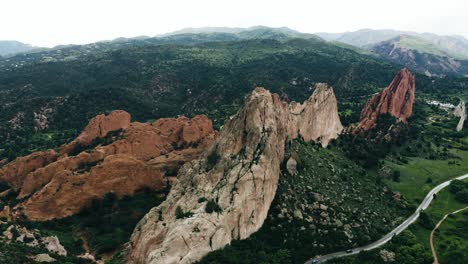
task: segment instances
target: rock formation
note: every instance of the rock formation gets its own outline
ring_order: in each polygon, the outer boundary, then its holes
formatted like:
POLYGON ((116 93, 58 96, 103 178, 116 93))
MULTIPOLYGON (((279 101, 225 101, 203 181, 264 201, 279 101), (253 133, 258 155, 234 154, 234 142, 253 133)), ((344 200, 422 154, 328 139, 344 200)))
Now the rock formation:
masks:
POLYGON ((369 130, 375 127, 376 123, 380 116, 387 113, 394 117, 399 121, 406 123, 408 118, 412 113, 412 109, 415 98, 415 79, 408 69, 403 68, 396 76, 388 87, 378 94, 372 97, 362 111, 360 117, 360 121, 357 127, 353 131, 355 134, 360 132, 369 130))
POLYGON ((218 138, 200 158, 186 163, 180 170, 166 201, 154 208, 139 222, 132 235, 127 254, 127 263, 192 263, 199 260, 209 252, 223 247, 235 239, 245 239, 261 227, 267 215, 271 203, 276 193, 281 163, 284 157, 285 145, 286 141, 300 136, 307 140, 313 140, 325 146, 342 131, 342 126, 338 116, 336 99, 332 89, 323 84, 319 84, 310 98, 302 104, 282 102, 277 94, 273 94, 262 88, 256 88, 245 100, 244 106, 236 115, 226 122, 218 138))
POLYGON ((109 192, 113 192, 119 197, 132 194, 144 188, 164 189, 183 163, 198 157, 206 147, 212 143, 215 137, 211 122, 206 116, 197 116, 191 119, 185 117, 160 119, 153 123, 130 123, 130 115, 124 111, 115 111, 107 115, 99 115, 92 119, 80 135, 71 143, 63 145, 58 152, 52 150, 34 153, 28 156, 19 158, 0 168, 0 180, 6 181, 15 191, 19 192, 18 198, 25 200, 13 209, 16 213, 20 213, 29 219, 41 221, 73 215, 89 204, 94 199, 99 199, 109 192))
POLYGON ((455 108, 454 113, 454 114, 456 117, 460 117, 459 123, 457 124, 456 131, 461 131, 463 128, 464 123, 467 117, 466 112, 465 106, 465 102, 464 101, 460 101, 459 105, 455 108))

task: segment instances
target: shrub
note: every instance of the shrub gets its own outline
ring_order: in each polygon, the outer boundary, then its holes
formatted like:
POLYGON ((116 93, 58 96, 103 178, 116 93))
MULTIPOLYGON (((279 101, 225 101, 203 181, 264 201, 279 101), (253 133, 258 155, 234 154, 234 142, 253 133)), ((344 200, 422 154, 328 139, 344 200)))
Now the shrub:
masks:
POLYGON ((466 188, 456 193, 455 198, 456 200, 466 203, 468 203, 468 188, 466 188))
POLYGON ((8 183, 4 181, 0 181, 0 192, 2 192, 10 188, 9 184, 8 183))
POLYGON ((34 238, 33 237, 29 237, 25 236, 23 242, 27 244, 28 243, 30 243, 34 241, 34 238))
POLYGON ((450 192, 455 193, 456 193, 468 187, 468 184, 460 180, 454 180, 450 183, 449 190, 450 192))
POLYGON ((176 217, 176 219, 181 219, 190 217, 194 214, 190 212, 191 211, 186 212, 185 213, 179 205, 176 209, 175 213, 176 217))
POLYGON ((219 154, 215 151, 214 151, 208 155, 207 160, 207 170, 210 170, 216 165, 220 158, 219 154))
POLYGON ((401 175, 400 171, 394 171, 392 176, 392 180, 396 182, 400 182, 400 175, 401 175))
POLYGON ((206 203, 205 211, 208 213, 214 213, 212 212, 220 213, 222 212, 222 208, 213 200, 209 200, 207 204, 206 203))

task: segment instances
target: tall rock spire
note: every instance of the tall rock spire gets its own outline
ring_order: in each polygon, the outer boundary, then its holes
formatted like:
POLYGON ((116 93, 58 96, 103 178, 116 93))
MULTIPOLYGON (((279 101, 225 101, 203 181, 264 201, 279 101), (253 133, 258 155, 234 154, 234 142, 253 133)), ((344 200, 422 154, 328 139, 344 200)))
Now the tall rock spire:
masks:
POLYGON ((400 121, 406 123, 408 118, 412 115, 412 110, 415 99, 415 78, 408 69, 404 68, 397 74, 389 86, 380 93, 372 97, 362 111, 360 117, 360 121, 357 127, 352 131, 355 133, 362 131, 366 131, 374 127, 380 115, 388 113, 400 121))
POLYGON ((215 142, 203 155, 200 159, 186 163, 181 169, 166 201, 151 210, 138 224, 131 238, 127 254, 127 263, 139 263, 168 264, 179 263, 184 264, 196 262, 210 252, 222 248, 235 239, 245 239, 258 230, 263 224, 277 189, 281 163, 284 157, 286 139, 296 138, 300 135, 305 141, 313 140, 325 146, 342 131, 342 126, 338 116, 335 96, 332 89, 324 84, 319 84, 310 98, 302 104, 282 102, 277 94, 272 94, 263 88, 256 88, 245 100, 244 105, 236 115, 226 122, 224 128, 215 142))

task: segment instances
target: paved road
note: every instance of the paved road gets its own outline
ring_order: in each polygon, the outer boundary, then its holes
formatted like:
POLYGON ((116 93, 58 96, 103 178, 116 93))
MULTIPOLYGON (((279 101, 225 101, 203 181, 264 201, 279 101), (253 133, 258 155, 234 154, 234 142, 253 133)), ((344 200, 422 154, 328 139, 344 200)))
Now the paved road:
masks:
POLYGON ((433 188, 427 195, 414 213, 401 224, 389 233, 380 239, 368 245, 359 247, 345 251, 336 252, 322 256, 309 259, 305 264, 318 263, 324 262, 331 259, 340 257, 353 255, 357 254, 361 251, 368 251, 379 247, 385 244, 392 239, 393 236, 397 235, 403 231, 418 219, 421 211, 426 209, 430 204, 433 199, 435 194, 449 185, 451 181, 456 179, 461 180, 468 178, 468 174, 463 175, 442 183, 433 188))
POLYGON ((456 214, 467 209, 468 209, 468 207, 464 207, 466 208, 459 209, 450 213, 445 214, 443 218, 439 221, 431 232, 430 237, 430 244, 432 253, 434 260, 433 264, 439 264, 436 251, 433 240, 435 233, 435 232, 446 218, 449 216, 447 215, 456 214))

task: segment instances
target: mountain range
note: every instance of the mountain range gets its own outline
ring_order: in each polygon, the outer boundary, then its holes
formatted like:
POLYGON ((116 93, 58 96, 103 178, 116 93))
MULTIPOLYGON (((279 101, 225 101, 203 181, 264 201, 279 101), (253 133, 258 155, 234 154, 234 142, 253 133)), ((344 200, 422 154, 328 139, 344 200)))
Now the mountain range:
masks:
POLYGON ((460 36, 442 36, 430 33, 419 33, 406 31, 362 29, 354 32, 334 33, 302 33, 285 27, 277 28, 272 28, 261 26, 246 28, 211 27, 197 28, 188 28, 152 37, 146 36, 140 36, 132 38, 121 38, 84 45, 72 45, 58 46, 50 49, 40 48, 35 48, 30 45, 17 42, 0 42, 0 56, 11 57, 17 53, 46 51, 50 53, 43 60, 47 61, 52 60, 57 56, 52 53, 58 50, 67 53, 58 55, 63 57, 67 55, 72 57, 84 52, 107 51, 127 46, 153 44, 173 43, 182 44, 192 44, 210 41, 228 41, 254 39, 267 39, 286 40, 291 38, 314 39, 320 38, 331 42, 336 45, 351 49, 362 54, 374 54, 384 59, 404 66, 430 76, 437 76, 454 75, 463 76, 468 74, 468 40, 460 36))

